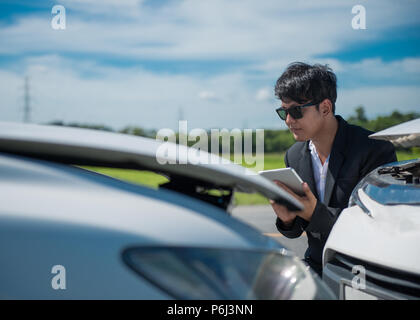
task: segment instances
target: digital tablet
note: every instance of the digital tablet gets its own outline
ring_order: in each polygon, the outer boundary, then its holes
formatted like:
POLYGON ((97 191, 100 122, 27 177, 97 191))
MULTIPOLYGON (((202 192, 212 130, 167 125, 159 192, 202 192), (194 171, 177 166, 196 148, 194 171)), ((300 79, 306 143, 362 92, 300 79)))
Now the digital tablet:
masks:
POLYGON ((303 181, 299 176, 294 169, 289 167, 290 168, 275 169, 271 170, 259 171, 259 175, 260 175, 272 181, 277 180, 281 182, 287 186, 298 195, 303 195, 305 194, 303 190, 302 185, 303 181))

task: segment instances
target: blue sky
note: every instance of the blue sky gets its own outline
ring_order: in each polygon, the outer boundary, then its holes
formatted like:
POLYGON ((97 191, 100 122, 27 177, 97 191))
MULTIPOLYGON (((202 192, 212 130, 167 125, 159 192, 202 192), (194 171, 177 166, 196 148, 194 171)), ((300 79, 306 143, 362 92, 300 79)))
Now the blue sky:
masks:
POLYGON ((117 129, 130 125, 159 129, 167 127, 176 129, 180 113, 188 122, 189 128, 285 128, 274 111, 279 102, 274 98, 273 89, 275 82, 287 65, 294 61, 329 64, 338 76, 337 113, 347 118, 357 105, 364 105, 369 118, 397 109, 406 112, 420 110, 420 31, 420 2, 414 0, 396 1, 386 0, 332 1, 322 0, 311 3, 303 0, 288 1, 272 0, 118 0, 0 1, 0 96, 0 121, 23 121, 23 87, 25 75, 30 78, 31 120, 37 124, 57 120, 101 124, 117 129), (57 3, 66 8, 66 30, 54 30, 51 26, 51 9, 57 3), (353 18, 352 7, 359 4, 366 8, 366 30, 353 30, 351 23, 353 18))

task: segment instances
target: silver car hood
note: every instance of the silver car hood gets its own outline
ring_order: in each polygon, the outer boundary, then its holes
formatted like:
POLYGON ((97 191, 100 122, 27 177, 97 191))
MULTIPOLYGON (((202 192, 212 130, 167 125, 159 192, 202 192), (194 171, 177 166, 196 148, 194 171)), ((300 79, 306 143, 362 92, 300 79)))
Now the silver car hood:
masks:
POLYGON ((392 142, 395 146, 409 147, 420 146, 420 118, 418 118, 386 129, 373 134, 368 137, 373 138, 371 139, 386 140, 392 142))
POLYGON ((273 199, 294 209, 303 209, 303 205, 292 196, 272 182, 262 177, 250 170, 214 155, 203 151, 198 156, 194 149, 165 142, 167 147, 175 151, 178 146, 178 152, 168 152, 165 157, 171 164, 160 164, 157 160, 157 151, 162 148, 163 142, 151 139, 123 134, 87 129, 31 124, 0 122, 0 151, 51 160, 67 161, 68 163, 90 165, 105 165, 118 167, 129 164, 131 168, 146 169, 165 174, 183 176, 208 182, 218 186, 231 187, 243 192, 257 192, 268 198, 273 199), (188 160, 179 156, 188 153, 188 160))

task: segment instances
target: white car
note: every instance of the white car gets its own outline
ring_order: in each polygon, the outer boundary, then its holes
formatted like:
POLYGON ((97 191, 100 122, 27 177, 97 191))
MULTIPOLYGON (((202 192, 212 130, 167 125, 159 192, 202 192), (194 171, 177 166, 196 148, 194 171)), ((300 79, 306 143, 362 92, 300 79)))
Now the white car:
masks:
MULTIPOLYGON (((235 164, 206 164, 196 160, 192 152, 186 164, 160 164, 156 156, 163 143, 150 139, 93 130, 49 126, 7 123, 0 123, 0 299, 325 299, 334 298, 329 289, 293 255, 276 242, 228 214, 234 190, 257 192, 295 209, 303 205, 271 182, 235 164), (156 189, 132 184, 80 168, 74 165, 100 166, 138 169, 164 174, 170 181, 156 189), (220 194, 211 194, 212 189, 220 190, 220 194)), ((171 161, 177 162, 182 151, 193 151, 187 147, 179 147, 181 151, 169 154, 171 161)), ((200 157, 216 157, 203 152, 200 157)), ((169 148, 179 148, 174 144, 169 144, 169 148)))
MULTIPOLYGON (((323 279, 340 299, 420 299, 420 159, 391 163, 374 170, 363 179, 354 189, 349 202, 349 207, 342 211, 333 228, 326 243, 323 254, 323 279)), ((388 140, 399 146, 420 146, 420 118, 387 129, 371 135, 371 138, 388 140)))

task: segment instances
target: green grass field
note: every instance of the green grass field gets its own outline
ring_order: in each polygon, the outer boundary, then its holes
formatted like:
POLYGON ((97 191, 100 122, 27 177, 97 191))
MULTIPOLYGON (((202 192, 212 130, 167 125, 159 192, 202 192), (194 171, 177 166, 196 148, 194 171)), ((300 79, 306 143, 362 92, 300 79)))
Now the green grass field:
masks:
MULTIPOLYGON (((145 185, 154 188, 158 188, 158 185, 168 181, 165 177, 151 172, 135 170, 110 168, 92 167, 88 167, 84 166, 83 168, 94 171, 122 180, 137 184, 145 185)), ((268 204, 268 200, 264 197, 258 194, 246 194, 237 192, 235 195, 235 205, 245 205, 268 204)), ((285 167, 284 160, 284 153, 272 153, 264 155, 264 170, 283 168, 285 167)), ((407 160, 415 158, 420 158, 420 148, 413 148, 413 152, 405 151, 397 152, 398 161, 407 160)))

